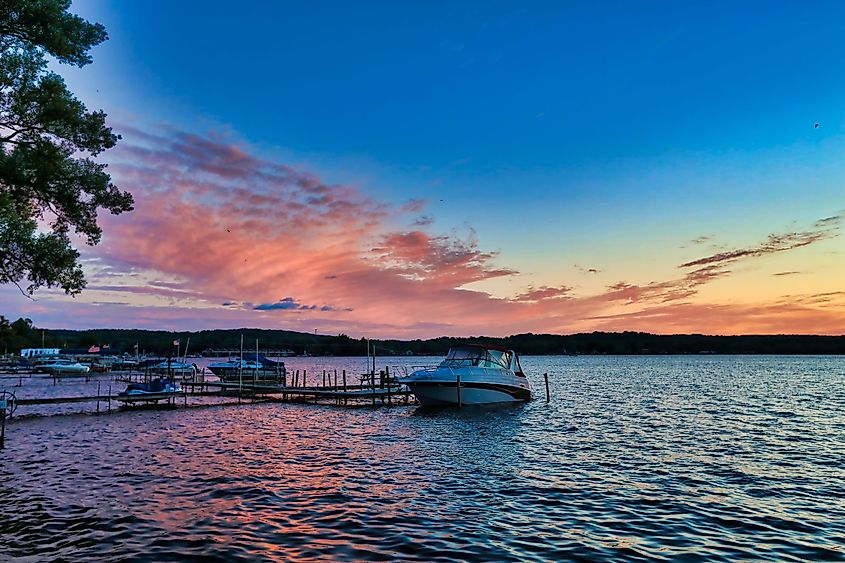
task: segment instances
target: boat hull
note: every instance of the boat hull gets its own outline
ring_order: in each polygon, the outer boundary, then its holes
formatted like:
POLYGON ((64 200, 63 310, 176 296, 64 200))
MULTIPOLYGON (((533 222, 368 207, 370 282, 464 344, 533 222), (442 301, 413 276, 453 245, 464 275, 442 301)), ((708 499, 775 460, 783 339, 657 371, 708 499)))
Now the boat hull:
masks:
POLYGON ((36 371, 39 373, 44 373, 56 375, 86 375, 89 371, 88 366, 75 366, 71 365, 67 366, 55 366, 48 365, 39 367, 36 371))
POLYGON ((531 397, 530 391, 524 388, 484 383, 461 382, 460 394, 456 382, 420 382, 416 383, 406 383, 423 406, 461 405, 478 405, 529 401, 531 397))

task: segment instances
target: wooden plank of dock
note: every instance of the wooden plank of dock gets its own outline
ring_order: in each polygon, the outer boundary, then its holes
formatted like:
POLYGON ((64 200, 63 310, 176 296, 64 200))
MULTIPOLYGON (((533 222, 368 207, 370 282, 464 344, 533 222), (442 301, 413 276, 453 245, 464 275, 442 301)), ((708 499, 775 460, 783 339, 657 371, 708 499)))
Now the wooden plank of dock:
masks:
POLYGON ((15 403, 20 406, 31 405, 45 405, 52 404, 75 403, 105 401, 109 401, 109 396, 89 396, 67 397, 52 397, 24 399, 16 399, 15 403))

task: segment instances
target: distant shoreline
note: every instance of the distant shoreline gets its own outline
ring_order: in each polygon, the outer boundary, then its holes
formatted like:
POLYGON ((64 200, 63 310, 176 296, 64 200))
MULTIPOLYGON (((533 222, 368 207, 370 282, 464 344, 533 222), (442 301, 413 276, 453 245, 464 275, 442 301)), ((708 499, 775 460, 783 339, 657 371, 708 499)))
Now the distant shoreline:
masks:
POLYGON ((93 329, 87 330, 45 329, 16 321, 14 330, 0 334, 0 351, 13 352, 32 347, 85 348, 108 345, 109 353, 137 352, 160 354, 175 353, 174 341, 179 341, 180 352, 188 345, 188 354, 197 354, 213 350, 238 350, 243 335, 244 351, 255 350, 256 338, 262 351, 288 351, 291 355, 330 356, 366 356, 368 345, 375 348, 376 356, 443 356, 451 346, 469 342, 498 344, 512 348, 524 355, 845 355, 845 336, 805 335, 746 335, 726 336, 693 334, 661 335, 639 332, 598 332, 564 335, 524 333, 501 338, 480 336, 434 338, 422 340, 352 338, 343 334, 333 336, 282 330, 245 328, 192 331, 171 331, 128 329, 93 329))

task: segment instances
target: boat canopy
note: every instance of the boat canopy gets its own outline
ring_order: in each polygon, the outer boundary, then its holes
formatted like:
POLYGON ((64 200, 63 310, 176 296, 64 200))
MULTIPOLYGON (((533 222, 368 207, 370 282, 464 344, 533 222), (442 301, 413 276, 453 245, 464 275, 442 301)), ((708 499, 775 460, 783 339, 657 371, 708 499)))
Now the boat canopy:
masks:
MULTIPOLYGON (((513 351, 504 349, 468 345, 451 348, 446 358, 441 362, 440 367, 458 368, 459 367, 478 367, 508 369, 512 369, 515 355, 513 351)), ((522 371, 515 368, 514 371, 522 371)))

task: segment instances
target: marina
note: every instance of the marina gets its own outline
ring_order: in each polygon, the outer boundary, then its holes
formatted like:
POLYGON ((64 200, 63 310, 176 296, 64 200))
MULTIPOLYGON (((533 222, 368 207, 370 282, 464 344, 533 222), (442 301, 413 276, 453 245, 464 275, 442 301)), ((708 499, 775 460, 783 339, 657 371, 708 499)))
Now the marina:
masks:
MULTIPOLYGON (((191 407, 263 401, 293 402, 342 406, 385 406, 415 404, 415 398, 407 387, 398 383, 391 374, 389 365, 377 372, 351 375, 345 369, 323 370, 319 378, 309 377, 307 368, 293 370, 289 377, 275 383, 253 378, 255 374, 244 372, 241 381, 222 381, 204 367, 191 379, 174 378, 178 383, 178 390, 128 395, 121 391, 127 387, 147 385, 162 378, 161 370, 156 367, 149 367, 144 370, 117 370, 104 373, 89 373, 58 376, 39 373, 33 370, 5 369, 0 373, 0 389, 6 389, 13 394, 12 402, 19 407, 88 403, 97 405, 95 412, 108 412, 121 405, 129 406, 156 403, 172 407, 191 407), (96 384, 96 393, 61 394, 61 389, 70 386, 76 391, 81 386, 90 388, 92 382, 96 384), (40 390, 38 394, 47 396, 32 396, 34 388, 40 390), (201 400, 209 398, 220 400, 212 402, 201 400), (49 386, 51 393, 43 392, 49 386)), ((206 359, 204 363, 211 363, 215 359, 206 359)))
POLYGON ((421 563, 845 561, 845 209, 841 206, 845 128, 839 82, 845 83, 845 3, 764 4, 462 2, 452 3, 139 2, 52 0, 0 0, 0 562, 417 562, 421 563))

